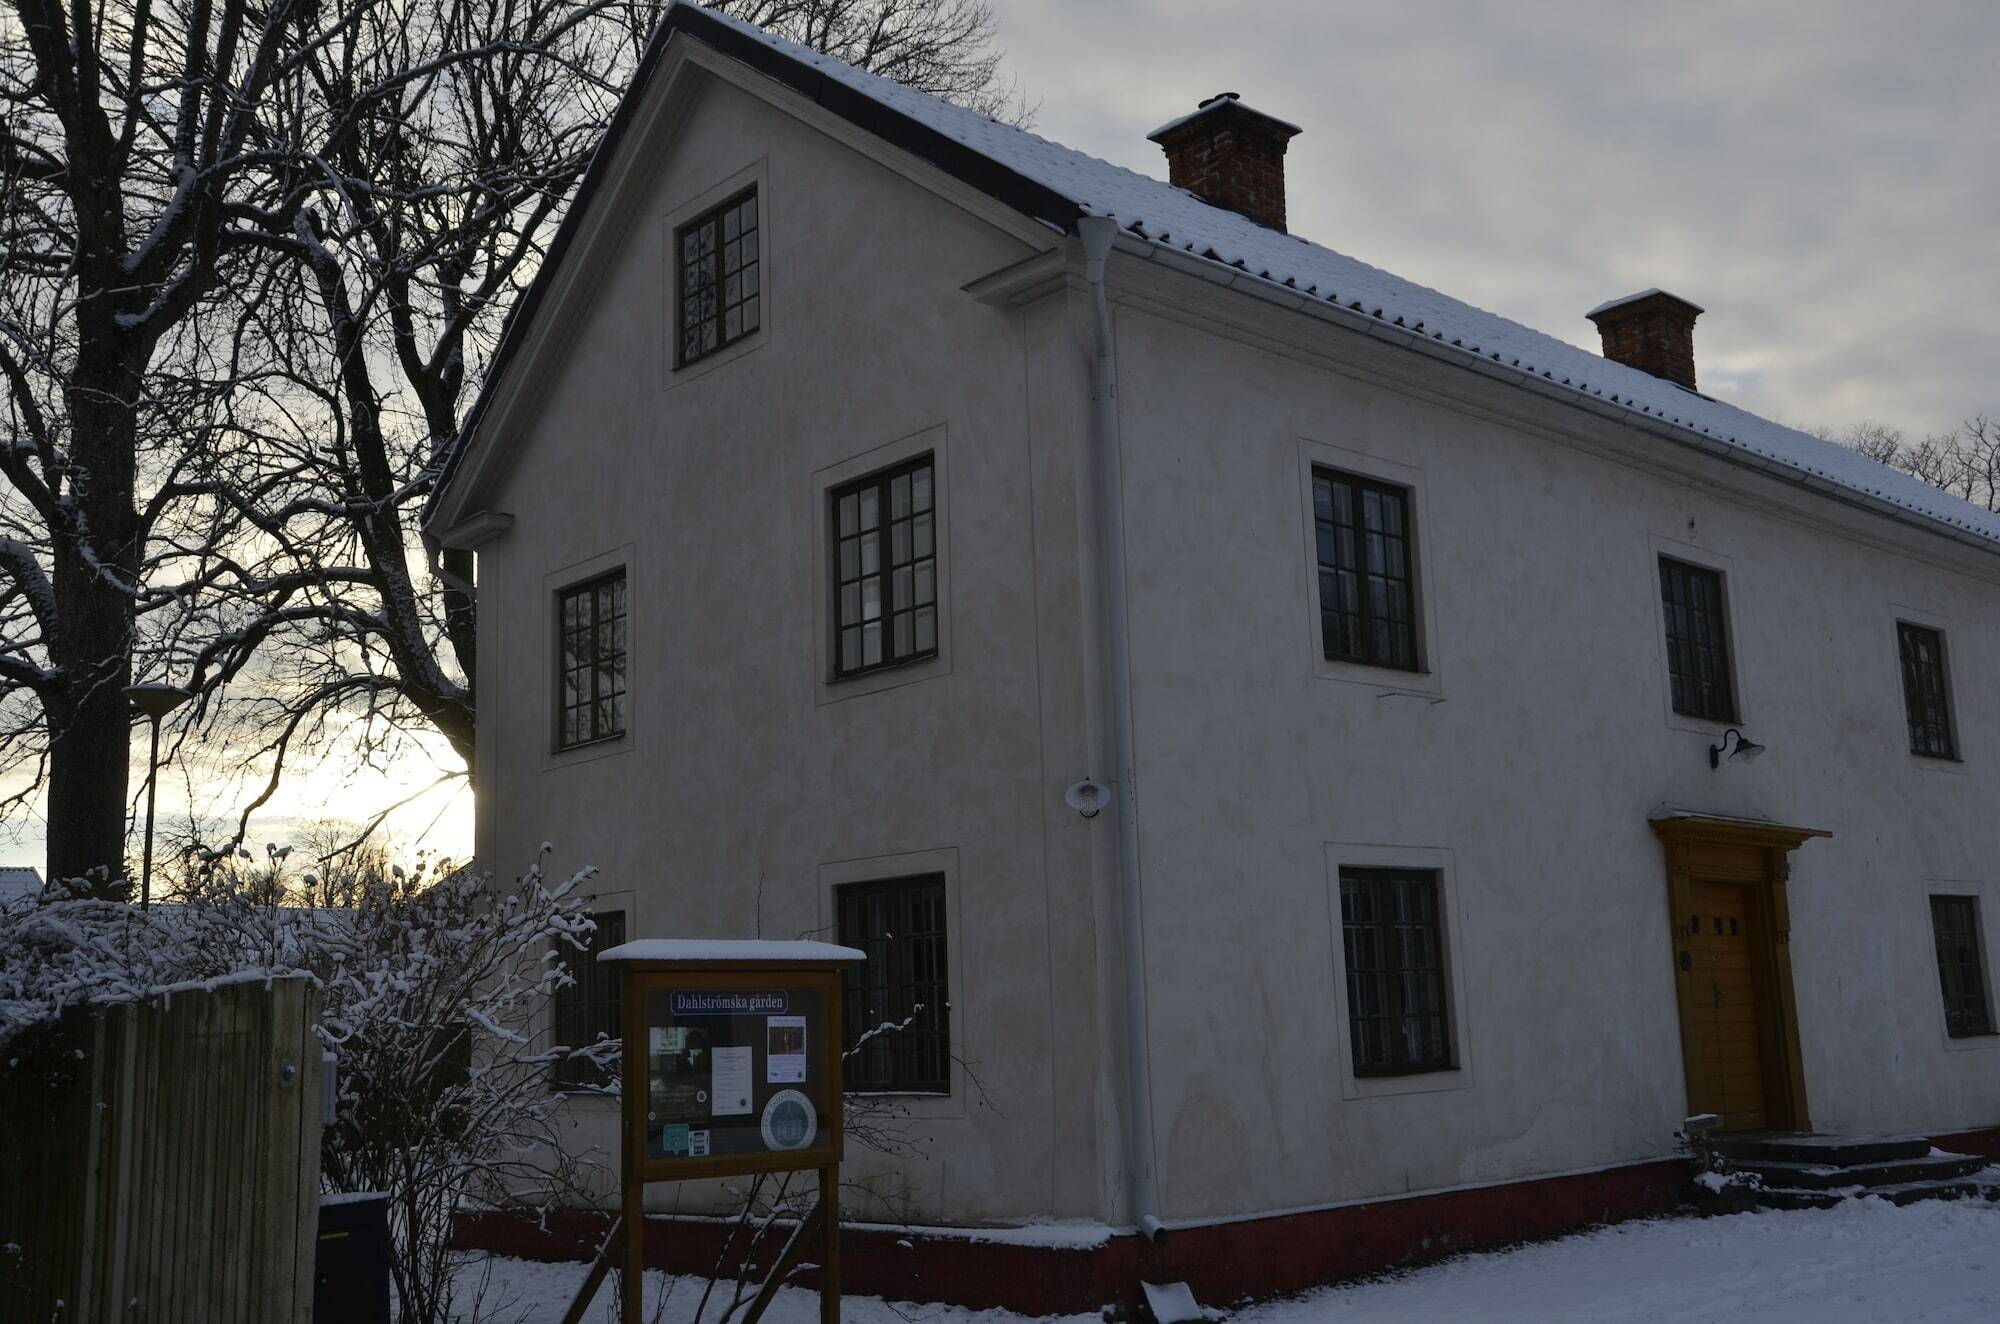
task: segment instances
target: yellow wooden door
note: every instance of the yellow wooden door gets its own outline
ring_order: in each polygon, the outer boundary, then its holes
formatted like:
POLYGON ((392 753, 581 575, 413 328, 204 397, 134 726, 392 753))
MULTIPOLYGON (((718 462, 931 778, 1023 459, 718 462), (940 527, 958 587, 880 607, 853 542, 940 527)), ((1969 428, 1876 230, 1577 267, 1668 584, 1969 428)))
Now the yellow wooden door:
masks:
POLYGON ((1701 1097, 1691 1100, 1694 1112, 1717 1112, 1724 1130, 1756 1130, 1767 1126, 1764 1064, 1749 911, 1745 888, 1735 884, 1697 882, 1692 885, 1689 951, 1693 961, 1695 1018, 1694 1036, 1701 1097))

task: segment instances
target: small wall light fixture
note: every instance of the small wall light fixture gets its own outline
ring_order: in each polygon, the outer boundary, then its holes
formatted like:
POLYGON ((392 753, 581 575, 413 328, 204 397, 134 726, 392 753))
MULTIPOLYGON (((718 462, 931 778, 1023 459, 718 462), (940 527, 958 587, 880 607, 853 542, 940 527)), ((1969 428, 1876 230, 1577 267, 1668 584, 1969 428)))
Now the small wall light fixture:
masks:
POLYGON ((1085 819, 1094 818, 1112 798, 1110 787, 1093 779, 1085 779, 1075 783, 1066 789, 1065 802, 1085 819))
POLYGON ((1740 730, 1732 727, 1726 731, 1721 743, 1709 748, 1711 768, 1718 768, 1725 754, 1730 762, 1752 762, 1766 752, 1767 747, 1744 737, 1740 730), (1730 748, 1732 736, 1734 740, 1734 749, 1730 748))

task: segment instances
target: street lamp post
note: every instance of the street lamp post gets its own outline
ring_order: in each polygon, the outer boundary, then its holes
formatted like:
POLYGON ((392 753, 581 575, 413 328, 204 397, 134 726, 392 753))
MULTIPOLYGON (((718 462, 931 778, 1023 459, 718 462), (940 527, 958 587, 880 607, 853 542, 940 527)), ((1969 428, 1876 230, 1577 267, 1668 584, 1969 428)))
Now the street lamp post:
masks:
POLYGON ((141 909, 149 909, 159 733, 162 719, 194 696, 190 691, 166 683, 148 682, 125 687, 124 694, 134 707, 147 716, 150 722, 150 746, 147 785, 147 803, 142 872, 141 909))

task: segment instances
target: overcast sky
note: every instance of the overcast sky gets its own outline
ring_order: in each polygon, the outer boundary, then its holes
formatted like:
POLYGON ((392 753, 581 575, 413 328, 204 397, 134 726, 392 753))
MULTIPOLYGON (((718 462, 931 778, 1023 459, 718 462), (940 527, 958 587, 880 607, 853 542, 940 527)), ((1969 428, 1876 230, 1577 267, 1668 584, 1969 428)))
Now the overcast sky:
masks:
POLYGON ((1708 309, 1695 334, 1702 389, 1782 422, 1839 427, 1872 418, 1921 434, 2000 407, 2000 11, 1997 0, 1764 0, 1760 3, 1498 3, 1326 0, 993 0, 1010 70, 1040 107, 1033 127, 1044 136, 1160 177, 1166 165, 1146 132, 1221 90, 1304 128, 1288 150, 1288 202, 1292 232, 1595 351, 1600 345, 1583 312, 1612 297, 1659 285, 1708 309))
MULTIPOLYGON (((1837 427, 1877 419, 1920 435, 2000 404, 2000 0, 1803 0, 1732 4, 1357 2, 1353 0, 994 0, 1009 69, 1040 107, 1034 127, 1044 135, 1153 175, 1166 173, 1148 130, 1221 90, 1305 127, 1288 154, 1290 218, 1295 233, 1596 351, 1596 333, 1582 313, 1606 299, 1657 284, 1707 308, 1697 330, 1697 367, 1704 390, 1788 423, 1837 427)), ((292 782, 259 819, 276 836, 290 818, 376 809, 429 780, 434 768, 402 766, 396 776, 322 774, 292 782)), ((470 838, 469 800, 462 790, 415 803, 394 821, 401 839, 463 852, 470 838)), ((0 831, 0 857, 41 858, 39 821, 0 831)), ((163 778, 162 808, 181 799, 163 778)))

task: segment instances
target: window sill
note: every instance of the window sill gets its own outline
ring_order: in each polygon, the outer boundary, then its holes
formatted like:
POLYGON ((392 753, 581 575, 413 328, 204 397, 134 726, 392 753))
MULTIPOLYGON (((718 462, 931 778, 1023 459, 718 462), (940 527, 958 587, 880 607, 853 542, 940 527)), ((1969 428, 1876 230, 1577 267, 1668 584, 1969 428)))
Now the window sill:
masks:
POLYGON ((1962 757, 1955 755, 1939 755, 1927 754, 1912 750, 1910 756, 1916 768, 1933 773, 1962 776, 1967 775, 1967 768, 1962 757))
POLYGON ((2000 1030, 1992 1030, 1970 1033, 1953 1033, 1947 1029, 1943 1047, 1952 1052, 1988 1050, 2000 1048, 2000 1030))
POLYGON ((925 656, 876 667, 865 671, 823 679, 817 688, 816 704, 822 705, 903 686, 951 673, 950 658, 940 650, 925 656))
POLYGON ((937 660, 940 655, 938 650, 934 650, 895 661, 887 662, 855 671, 838 673, 826 683, 835 686, 841 686, 937 660))
POLYGON ((1369 687, 1381 695, 1405 695, 1441 701, 1444 697, 1441 675, 1435 670, 1411 670, 1341 659, 1330 659, 1316 652, 1314 656, 1314 674, 1321 679, 1369 687))
POLYGON ((544 753, 543 767, 549 769, 585 763, 630 752, 634 745, 630 728, 622 733, 572 745, 548 748, 544 753))
POLYGON ((1452 1091, 1469 1088, 1473 1083, 1471 1071, 1462 1065, 1393 1074, 1375 1074, 1357 1075, 1350 1070, 1346 1072, 1341 1094, 1347 1100, 1362 1100, 1381 1097, 1452 1091))

